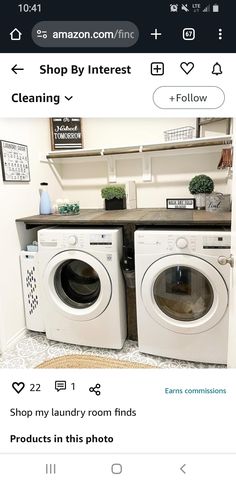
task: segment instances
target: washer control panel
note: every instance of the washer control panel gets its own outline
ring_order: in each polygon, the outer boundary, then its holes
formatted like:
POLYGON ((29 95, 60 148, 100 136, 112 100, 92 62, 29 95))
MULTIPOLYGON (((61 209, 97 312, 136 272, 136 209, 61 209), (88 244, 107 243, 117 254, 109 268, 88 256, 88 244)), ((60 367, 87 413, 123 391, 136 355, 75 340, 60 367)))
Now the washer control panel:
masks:
POLYGON ((188 246, 188 242, 186 238, 182 237, 178 238, 176 241, 176 245, 179 249, 183 249, 187 247, 188 246))
POLYGON ((84 244, 84 236, 83 234, 81 238, 80 234, 79 236, 72 233, 73 234, 63 234, 60 243, 61 247, 66 248, 83 248, 84 244))
POLYGON ((101 246, 111 246, 112 244, 112 235, 107 233, 95 233, 90 235, 90 245, 97 246, 97 245, 101 246))
POLYGON ((88 246, 113 246, 113 241, 112 234, 104 233, 95 233, 89 234, 84 233, 58 234, 56 235, 52 233, 48 233, 44 235, 39 234, 39 245, 42 247, 51 247, 66 248, 70 247, 73 248, 82 249, 88 246))

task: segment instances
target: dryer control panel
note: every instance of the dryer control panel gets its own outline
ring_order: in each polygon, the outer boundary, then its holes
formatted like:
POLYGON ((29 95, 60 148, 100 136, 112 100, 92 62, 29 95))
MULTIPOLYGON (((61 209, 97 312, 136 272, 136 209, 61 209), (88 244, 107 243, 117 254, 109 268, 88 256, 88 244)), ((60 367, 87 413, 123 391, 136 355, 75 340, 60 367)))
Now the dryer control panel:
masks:
POLYGON ((136 253, 149 253, 154 252, 160 254, 177 253, 205 253, 205 250, 229 250, 231 246, 231 239, 230 232, 218 231, 171 231, 149 230, 136 230, 135 237, 136 253))
POLYGON ((194 236, 188 235, 184 235, 180 234, 176 236, 177 235, 172 235, 172 234, 168 236, 167 243, 167 249, 171 251, 174 250, 187 250, 196 251, 197 246, 196 245, 196 239, 194 236))
POLYGON ((203 249, 230 249, 231 247, 231 239, 229 235, 220 235, 222 236, 214 235, 208 236, 204 237, 203 238, 203 249))

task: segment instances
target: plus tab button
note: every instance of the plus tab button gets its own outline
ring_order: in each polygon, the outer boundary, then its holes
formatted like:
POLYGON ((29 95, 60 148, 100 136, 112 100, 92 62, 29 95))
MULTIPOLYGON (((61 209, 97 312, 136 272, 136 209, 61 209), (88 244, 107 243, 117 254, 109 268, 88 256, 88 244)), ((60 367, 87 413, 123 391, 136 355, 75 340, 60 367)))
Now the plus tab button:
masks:
POLYGON ((158 32, 157 28, 155 28, 154 33, 153 31, 150 35, 154 37, 155 41, 156 40, 161 36, 162 36, 162 33, 158 32))

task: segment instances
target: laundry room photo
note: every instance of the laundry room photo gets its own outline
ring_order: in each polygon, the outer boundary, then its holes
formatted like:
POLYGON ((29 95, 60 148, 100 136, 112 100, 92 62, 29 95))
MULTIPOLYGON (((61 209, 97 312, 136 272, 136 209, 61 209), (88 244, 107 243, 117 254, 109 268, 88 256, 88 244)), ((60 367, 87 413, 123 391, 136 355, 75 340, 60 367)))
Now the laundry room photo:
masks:
POLYGON ((235 217, 235 181, 233 171, 235 120, 229 118, 77 118, 12 118, 0 119, 0 196, 2 209, 0 307, 0 368, 160 368, 232 368, 235 361, 236 335, 233 313, 234 265, 233 257, 235 217))

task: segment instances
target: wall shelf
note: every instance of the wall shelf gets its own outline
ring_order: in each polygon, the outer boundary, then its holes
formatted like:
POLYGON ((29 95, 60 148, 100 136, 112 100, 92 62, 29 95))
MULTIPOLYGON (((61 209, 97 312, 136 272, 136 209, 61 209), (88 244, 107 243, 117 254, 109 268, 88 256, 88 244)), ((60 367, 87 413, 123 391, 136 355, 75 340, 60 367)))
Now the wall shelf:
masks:
POLYGON ((210 153, 219 151, 226 146, 232 145, 232 135, 223 135, 218 137, 196 138, 182 141, 164 142, 156 144, 152 144, 136 146, 98 149, 86 150, 88 149, 62 150, 57 150, 49 152, 41 162, 50 164, 53 170, 55 175, 62 186, 66 185, 56 169, 56 164, 86 163, 90 162, 95 163, 99 163, 104 162, 107 166, 107 177, 109 183, 116 183, 116 161, 137 159, 141 161, 143 172, 143 181, 148 182, 152 180, 152 158, 176 155, 176 150, 180 154, 189 155, 193 154, 210 153))

